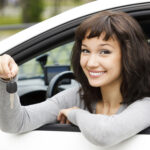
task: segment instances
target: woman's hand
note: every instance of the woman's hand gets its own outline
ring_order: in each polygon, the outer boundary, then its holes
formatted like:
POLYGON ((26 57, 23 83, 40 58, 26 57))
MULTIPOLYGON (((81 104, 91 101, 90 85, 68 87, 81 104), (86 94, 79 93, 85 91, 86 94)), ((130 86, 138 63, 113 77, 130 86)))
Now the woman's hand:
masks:
POLYGON ((18 73, 18 66, 15 62, 14 59, 9 55, 5 54, 1 56, 0 57, 0 78, 7 79, 14 78, 18 73))
POLYGON ((80 109, 77 107, 71 107, 73 108, 64 109, 60 110, 59 115, 58 113, 57 120, 62 124, 71 124, 71 123, 67 118, 68 113, 72 110, 75 109, 80 109))

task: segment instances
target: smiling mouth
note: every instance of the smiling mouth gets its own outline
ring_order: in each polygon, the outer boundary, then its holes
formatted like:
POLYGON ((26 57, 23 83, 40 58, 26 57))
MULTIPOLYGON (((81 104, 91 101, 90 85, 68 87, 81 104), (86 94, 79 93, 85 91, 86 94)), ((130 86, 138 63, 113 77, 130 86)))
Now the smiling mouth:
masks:
POLYGON ((92 77, 98 77, 103 75, 106 71, 102 71, 104 72, 89 72, 89 75, 92 77))

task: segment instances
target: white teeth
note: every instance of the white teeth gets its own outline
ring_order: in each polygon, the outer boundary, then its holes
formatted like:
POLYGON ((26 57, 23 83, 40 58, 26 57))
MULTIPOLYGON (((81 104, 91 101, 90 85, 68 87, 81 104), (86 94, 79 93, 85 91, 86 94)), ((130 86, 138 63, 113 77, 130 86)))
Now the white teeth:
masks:
POLYGON ((106 72, 100 72, 96 73, 94 72, 90 72, 90 75, 94 76, 98 76, 104 74, 106 72))

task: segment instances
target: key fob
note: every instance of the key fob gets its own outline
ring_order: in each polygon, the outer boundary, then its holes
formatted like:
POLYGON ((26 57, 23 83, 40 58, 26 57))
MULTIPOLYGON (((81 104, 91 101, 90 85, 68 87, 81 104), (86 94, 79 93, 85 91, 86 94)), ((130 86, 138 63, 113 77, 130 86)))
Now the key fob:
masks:
POLYGON ((10 93, 16 93, 17 89, 17 83, 15 81, 11 81, 7 83, 6 88, 7 92, 10 93))

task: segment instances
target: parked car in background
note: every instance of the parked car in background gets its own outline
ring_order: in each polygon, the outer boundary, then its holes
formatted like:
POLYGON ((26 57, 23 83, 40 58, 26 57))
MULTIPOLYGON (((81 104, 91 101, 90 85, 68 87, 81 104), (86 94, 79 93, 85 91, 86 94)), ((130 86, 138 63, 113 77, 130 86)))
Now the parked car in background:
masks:
MULTIPOLYGON (((52 96, 61 91, 78 84, 74 79, 70 65, 70 56, 73 44, 74 44, 74 32, 81 22, 88 17, 98 12, 105 10, 117 10, 125 12, 134 17, 138 21, 142 28, 149 43, 150 43, 150 0, 128 0, 124 1, 118 0, 106 0, 104 1, 99 0, 77 7, 37 24, 14 35, 0 42, 0 55, 7 53, 12 56, 19 65, 18 92, 22 105, 28 105, 45 101, 45 99, 52 96)), ((105 148, 94 145, 88 141, 81 133, 78 127, 71 125, 55 124, 48 124, 34 131, 28 133, 17 135, 10 134, 0 131, 0 149, 5 150, 14 150, 18 149, 23 150, 47 150, 51 149, 58 150, 62 149, 69 150, 114 150, 150 150, 150 130, 149 128, 141 132, 137 135, 115 146, 109 148, 105 148)))

